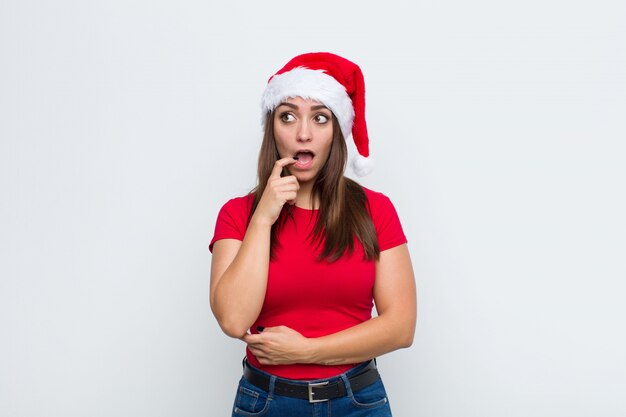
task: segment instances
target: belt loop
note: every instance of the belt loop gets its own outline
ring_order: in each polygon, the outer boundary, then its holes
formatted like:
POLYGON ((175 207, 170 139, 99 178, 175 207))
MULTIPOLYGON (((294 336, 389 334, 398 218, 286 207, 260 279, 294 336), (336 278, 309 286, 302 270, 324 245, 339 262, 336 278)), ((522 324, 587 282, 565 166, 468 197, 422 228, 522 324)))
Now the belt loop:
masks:
POLYGON ((346 395, 351 398, 353 397, 353 393, 351 385, 349 379, 346 374, 345 372, 340 375, 346 390, 346 395))
POLYGON ((268 400, 272 400, 274 395, 275 387, 275 385, 277 377, 273 375, 271 375, 270 378, 268 392, 268 400))

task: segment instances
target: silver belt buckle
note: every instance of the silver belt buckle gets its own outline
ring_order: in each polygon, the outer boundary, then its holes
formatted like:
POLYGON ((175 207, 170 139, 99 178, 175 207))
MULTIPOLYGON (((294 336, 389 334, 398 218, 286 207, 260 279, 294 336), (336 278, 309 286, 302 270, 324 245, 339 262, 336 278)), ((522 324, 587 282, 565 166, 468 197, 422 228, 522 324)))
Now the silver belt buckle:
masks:
POLYGON ((328 401, 328 399, 322 399, 318 400, 313 398, 314 395, 313 388, 328 385, 328 381, 324 381, 326 382, 316 383, 309 383, 308 386, 308 399, 310 403, 316 403, 321 402, 328 401))

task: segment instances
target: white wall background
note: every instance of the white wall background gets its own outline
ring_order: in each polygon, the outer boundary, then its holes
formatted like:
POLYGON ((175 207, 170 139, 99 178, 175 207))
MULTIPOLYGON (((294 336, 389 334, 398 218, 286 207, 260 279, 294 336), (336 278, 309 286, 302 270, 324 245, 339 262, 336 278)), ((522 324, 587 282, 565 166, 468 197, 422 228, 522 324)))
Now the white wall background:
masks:
POLYGON ((336 2, 78 1, 2 0, 0 14, 0 417, 229 416, 244 345, 221 334, 206 304, 210 258, 207 248, 218 209, 228 198, 245 193, 254 186, 256 153, 260 142, 259 98, 268 77, 296 53, 329 50, 359 62, 366 76, 369 128, 378 170, 361 182, 392 197, 409 238, 419 289, 419 320, 414 347, 382 357, 380 364, 396 416, 451 417, 626 416, 626 336, 624 331, 626 276, 626 3, 617 0, 579 1, 551 0, 503 1, 336 2))

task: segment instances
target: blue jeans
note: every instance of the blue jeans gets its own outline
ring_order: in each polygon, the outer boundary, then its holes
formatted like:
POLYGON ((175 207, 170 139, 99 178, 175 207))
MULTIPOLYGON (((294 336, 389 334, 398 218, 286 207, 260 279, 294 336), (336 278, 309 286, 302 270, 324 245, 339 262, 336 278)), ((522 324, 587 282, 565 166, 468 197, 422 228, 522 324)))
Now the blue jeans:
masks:
POLYGON ((380 377, 372 384, 356 392, 352 391, 348 378, 365 367, 366 363, 357 366, 338 376, 323 380, 300 382, 306 386, 310 382, 329 381, 329 383, 342 379, 345 385, 347 393, 345 397, 335 398, 325 402, 311 403, 305 399, 288 397, 273 394, 275 381, 287 381, 291 383, 300 383, 293 380, 286 380, 266 373, 257 369, 257 371, 270 377, 270 389, 266 391, 255 386, 242 377, 239 383, 232 414, 233 417, 360 417, 391 417, 392 415, 384 386, 380 377))

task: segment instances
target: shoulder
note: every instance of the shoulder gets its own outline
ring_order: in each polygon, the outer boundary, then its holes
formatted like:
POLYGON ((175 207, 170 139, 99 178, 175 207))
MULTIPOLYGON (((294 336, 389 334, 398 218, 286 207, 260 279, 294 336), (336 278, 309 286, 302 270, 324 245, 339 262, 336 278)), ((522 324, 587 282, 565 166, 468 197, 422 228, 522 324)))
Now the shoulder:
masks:
POLYGON ((253 201, 254 197, 254 193, 250 193, 245 195, 232 198, 231 199, 227 201, 225 205, 242 206, 251 205, 253 201))
POLYGON ((381 192, 375 191, 365 187, 361 186, 364 191, 369 207, 372 212, 388 209, 390 207, 394 207, 389 197, 381 192))
POLYGON ((209 245, 209 250, 212 251, 215 241, 226 238, 243 240, 247 226, 247 221, 253 202, 254 195, 250 194, 245 196, 233 198, 227 201, 221 208, 217 217, 214 236, 209 245))
POLYGON ((233 198, 227 201, 221 208, 218 215, 218 223, 228 222, 232 224, 236 225, 240 228, 245 229, 249 215, 252 209, 254 198, 254 194, 249 194, 247 195, 233 198))
POLYGON ((253 203, 254 199, 254 195, 252 193, 244 196, 240 196, 238 197, 232 198, 225 203, 222 207, 222 211, 235 212, 242 212, 249 213, 253 203))
POLYGON ((389 197, 382 193, 362 187, 365 193, 367 199, 368 209, 376 230, 380 249, 382 251, 386 250, 407 242, 401 223, 396 210, 389 197))

